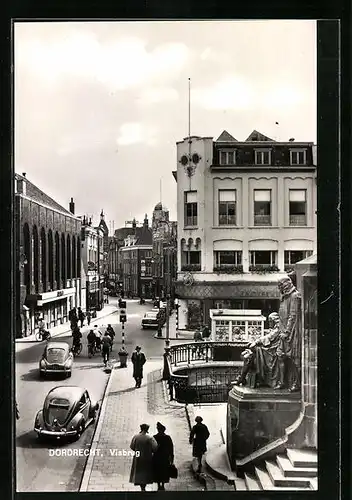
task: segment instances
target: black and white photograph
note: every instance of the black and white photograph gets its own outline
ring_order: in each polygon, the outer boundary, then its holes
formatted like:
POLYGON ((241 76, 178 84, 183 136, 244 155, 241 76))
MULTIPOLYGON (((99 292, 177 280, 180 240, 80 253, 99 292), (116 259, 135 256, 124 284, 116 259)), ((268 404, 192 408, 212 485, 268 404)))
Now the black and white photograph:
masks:
POLYGON ((13 22, 13 37, 15 296, 14 332, 15 344, 14 405, 16 492, 39 492, 260 491, 318 492, 318 363, 317 188, 317 22, 313 20, 267 20, 132 21, 36 20, 13 22))

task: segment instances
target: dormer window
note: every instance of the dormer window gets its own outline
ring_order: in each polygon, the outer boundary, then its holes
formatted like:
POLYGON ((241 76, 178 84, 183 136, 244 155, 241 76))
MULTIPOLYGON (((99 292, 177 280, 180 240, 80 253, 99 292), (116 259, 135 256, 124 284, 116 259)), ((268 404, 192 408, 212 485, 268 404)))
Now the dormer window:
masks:
POLYGON ((234 165, 236 162, 235 150, 227 151, 229 150, 220 150, 220 165, 234 165))
POLYGON ((270 165, 271 163, 271 150, 267 149, 256 149, 255 152, 255 164, 260 165, 270 165))
POLYGON ((306 165, 306 149, 291 149, 290 152, 290 164, 293 165, 306 165))

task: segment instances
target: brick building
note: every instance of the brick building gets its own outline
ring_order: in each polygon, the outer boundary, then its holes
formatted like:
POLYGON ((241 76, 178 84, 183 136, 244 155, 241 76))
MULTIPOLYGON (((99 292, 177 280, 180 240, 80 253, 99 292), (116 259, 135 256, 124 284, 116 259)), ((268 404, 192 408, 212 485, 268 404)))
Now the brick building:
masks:
POLYGON ((198 315, 199 322, 208 321, 210 308, 259 309, 265 316, 278 308, 279 296, 276 281, 297 262, 316 252, 316 162, 314 156, 314 145, 310 142, 296 142, 292 139, 286 142, 277 142, 254 130, 245 141, 239 142, 225 130, 215 142, 212 137, 191 137, 177 143, 177 170, 173 174, 177 182, 177 204, 178 272, 176 291, 179 298, 179 328, 186 328, 190 321, 190 315, 198 315))
POLYGON ((120 252, 122 268, 122 278, 125 297, 143 297, 148 299, 152 297, 152 231, 149 226, 147 214, 142 227, 137 227, 136 222, 134 221, 124 241, 124 246, 120 248, 120 252))
POLYGON ((36 332, 38 320, 41 316, 49 328, 63 323, 68 320, 68 311, 73 307, 81 305, 81 219, 74 215, 74 203, 71 197, 70 211, 61 206, 26 178, 26 175, 15 174, 15 220, 16 242, 16 261, 18 265, 16 276, 16 337, 27 336, 36 332))

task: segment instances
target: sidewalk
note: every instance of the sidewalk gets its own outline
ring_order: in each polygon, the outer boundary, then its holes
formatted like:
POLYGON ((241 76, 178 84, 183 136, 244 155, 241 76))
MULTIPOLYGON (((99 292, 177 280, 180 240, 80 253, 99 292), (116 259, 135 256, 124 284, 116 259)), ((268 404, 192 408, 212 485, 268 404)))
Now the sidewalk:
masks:
MULTIPOLYGON (((175 449, 175 464, 178 469, 179 475, 177 479, 171 479, 169 484, 165 486, 168 491, 191 491, 203 489, 191 473, 192 448, 189 444, 189 429, 185 410, 183 405, 173 405, 168 403, 164 394, 162 378, 162 360, 147 361, 145 366, 143 383, 141 389, 135 389, 132 374, 132 365, 129 361, 126 369, 115 368, 111 375, 96 431, 91 448, 92 452, 88 459, 82 481, 80 491, 140 491, 139 487, 129 483, 129 479, 132 460, 132 456, 123 456, 123 452, 128 452, 132 436, 140 431, 139 425, 147 422, 150 426, 150 435, 155 435, 157 420, 166 426, 166 433, 171 435, 175 449), (112 455, 121 452, 121 456, 112 455)), ((156 484, 146 486, 148 491, 156 491, 156 484)))
MULTIPOLYGON (((95 320, 99 320, 113 313, 118 310, 116 306, 111 304, 105 304, 102 310, 97 312, 97 318, 91 318, 91 326, 93 325, 95 320)), ((61 335, 68 332, 71 332, 70 325, 70 321, 58 326, 50 328, 51 337, 53 338, 61 335)), ((15 338, 16 343, 31 342, 37 342, 34 334, 23 338, 15 338)), ((83 326, 87 328, 87 323, 86 318, 83 326)))

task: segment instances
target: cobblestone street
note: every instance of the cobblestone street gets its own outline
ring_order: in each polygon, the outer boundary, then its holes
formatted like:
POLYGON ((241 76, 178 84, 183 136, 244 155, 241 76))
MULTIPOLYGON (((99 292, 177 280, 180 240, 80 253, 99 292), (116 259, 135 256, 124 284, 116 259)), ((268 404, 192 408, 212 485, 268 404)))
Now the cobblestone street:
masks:
MULTIPOLYGON (((128 451, 132 436, 139 432, 139 425, 144 422, 150 424, 150 435, 156 434, 156 422, 161 421, 166 427, 166 433, 170 434, 174 442, 175 450, 175 463, 179 472, 179 479, 172 479, 166 488, 173 491, 202 490, 202 485, 195 480, 190 469, 192 458, 192 449, 188 442, 189 430, 185 411, 182 406, 171 406, 164 398, 161 367, 163 360, 157 361, 147 361, 145 366, 143 383, 141 389, 135 389, 131 363, 126 369, 116 368, 113 373, 106 404, 106 410, 102 418, 101 426, 97 430, 98 436, 93 442, 92 451, 95 447, 99 454, 89 458, 82 483, 81 491, 139 491, 139 487, 129 483, 129 478, 132 461, 132 456, 113 456, 112 453, 128 451)), ((156 489, 156 485, 150 485, 146 488, 151 491, 156 489)))

